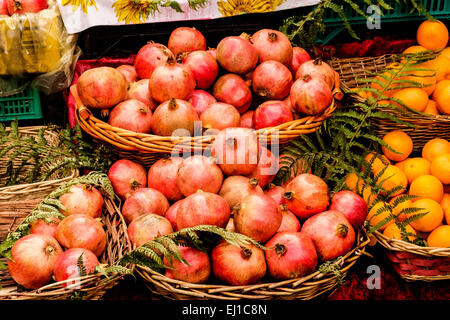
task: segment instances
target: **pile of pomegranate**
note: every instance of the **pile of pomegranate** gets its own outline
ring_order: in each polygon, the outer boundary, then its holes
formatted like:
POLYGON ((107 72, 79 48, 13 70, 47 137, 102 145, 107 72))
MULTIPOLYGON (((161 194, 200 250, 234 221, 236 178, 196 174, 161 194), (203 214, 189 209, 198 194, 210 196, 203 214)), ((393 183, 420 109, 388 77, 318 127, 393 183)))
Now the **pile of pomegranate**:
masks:
POLYGON ((133 65, 121 65, 115 68, 104 66, 90 69, 81 74, 76 84, 77 92, 83 104, 92 109, 108 110, 108 123, 112 126, 139 133, 152 133, 159 136, 186 135, 194 136, 195 125, 212 135, 225 128, 240 127, 259 129, 277 126, 308 115, 320 114, 329 106, 333 98, 332 94, 337 73, 326 63, 318 59, 313 60, 305 49, 294 47, 284 34, 276 30, 262 29, 251 35, 228 36, 220 40, 215 48, 208 47, 204 35, 194 28, 180 27, 170 33, 167 45, 150 41, 138 51, 133 65))
POLYGON ((48 8, 47 0, 0 0, 0 16, 4 15, 7 16, 11 16, 15 14, 36 13, 48 8))
POLYGON ((104 199, 100 191, 91 185, 77 184, 70 187, 67 193, 63 194, 59 199, 63 206, 60 210, 65 218, 61 219, 55 217, 47 218, 40 218, 30 224, 29 234, 25 235, 15 242, 11 249, 12 259, 8 261, 8 267, 9 273, 13 280, 23 287, 29 289, 37 289, 53 281, 65 281, 62 285, 66 287, 81 285, 78 278, 83 275, 93 272, 96 266, 100 264, 98 258, 104 251, 107 241, 106 233, 100 219, 104 204, 104 199), (80 270, 80 260, 84 268, 80 270))

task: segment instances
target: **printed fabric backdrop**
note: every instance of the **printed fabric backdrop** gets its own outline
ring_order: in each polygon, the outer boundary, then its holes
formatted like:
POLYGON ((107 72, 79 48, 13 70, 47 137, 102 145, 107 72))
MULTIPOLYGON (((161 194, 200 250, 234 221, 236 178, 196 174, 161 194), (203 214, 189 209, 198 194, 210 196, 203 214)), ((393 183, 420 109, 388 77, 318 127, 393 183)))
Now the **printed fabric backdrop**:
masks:
POLYGON ((282 10, 314 5, 320 2, 319 0, 178 0, 174 1, 170 0, 57 0, 61 15, 67 30, 69 34, 77 33, 94 26, 117 25, 162 22, 192 20, 214 19, 224 17, 248 13, 258 13, 282 10))

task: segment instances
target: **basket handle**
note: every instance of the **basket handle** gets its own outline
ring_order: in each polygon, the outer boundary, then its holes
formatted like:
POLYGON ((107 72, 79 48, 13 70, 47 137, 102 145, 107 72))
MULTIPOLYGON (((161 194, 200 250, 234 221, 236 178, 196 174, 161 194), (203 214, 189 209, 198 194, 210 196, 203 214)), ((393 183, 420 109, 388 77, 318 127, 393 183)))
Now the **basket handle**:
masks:
POLYGON ((72 85, 70 88, 70 92, 72 95, 75 101, 76 106, 81 119, 85 120, 86 121, 91 115, 91 113, 89 109, 85 106, 83 104, 78 94, 76 87, 76 85, 72 85))

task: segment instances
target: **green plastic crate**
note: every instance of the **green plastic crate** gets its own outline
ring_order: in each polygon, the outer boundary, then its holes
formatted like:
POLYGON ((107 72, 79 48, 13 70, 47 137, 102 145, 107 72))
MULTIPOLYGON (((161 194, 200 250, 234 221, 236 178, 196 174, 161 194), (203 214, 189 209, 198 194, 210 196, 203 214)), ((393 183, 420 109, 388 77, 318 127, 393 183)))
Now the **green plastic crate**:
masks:
POLYGON ((0 121, 10 121, 16 119, 20 120, 27 119, 42 119, 42 114, 40 100, 39 91, 31 87, 28 87, 21 92, 13 95, 4 97, 0 97, 0 121))

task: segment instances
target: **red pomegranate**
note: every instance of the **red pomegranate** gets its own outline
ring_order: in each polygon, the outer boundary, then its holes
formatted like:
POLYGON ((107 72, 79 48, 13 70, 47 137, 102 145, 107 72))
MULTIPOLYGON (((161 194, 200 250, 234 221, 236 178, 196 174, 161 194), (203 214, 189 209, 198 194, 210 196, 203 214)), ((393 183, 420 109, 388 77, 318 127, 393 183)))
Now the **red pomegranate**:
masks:
POLYGON ((282 204, 278 207, 282 214, 282 221, 280 226, 277 232, 300 232, 301 226, 300 222, 295 214, 288 210, 286 204, 282 204))
POLYGON ((288 95, 283 101, 289 108, 293 116, 294 120, 295 120, 299 119, 303 117, 303 115, 299 114, 292 106, 290 98, 290 95, 288 95))
POLYGON ((165 269, 165 276, 174 279, 191 283, 204 283, 209 279, 211 272, 211 266, 208 254, 192 247, 178 246, 180 254, 186 263, 173 259, 170 261, 166 258, 164 259, 164 263, 173 269, 165 269))
POLYGON ((134 247, 138 247, 161 236, 167 235, 173 232, 171 224, 165 217, 158 215, 150 213, 146 213, 138 217, 131 222, 128 226, 127 232, 130 240, 134 247))
POLYGON ((211 148, 211 154, 216 158, 218 163, 224 174, 229 176, 234 175, 249 175, 256 169, 258 162, 258 142, 257 137, 254 131, 248 128, 226 128, 217 134, 211 148))
POLYGON ((216 50, 215 48, 208 48, 208 50, 205 50, 215 58, 213 59, 217 59, 216 50))
POLYGON ((270 100, 263 103, 257 107, 254 113, 253 118, 254 128, 257 130, 269 127, 275 127, 284 123, 290 122, 294 120, 293 114, 286 103, 282 101, 278 100, 270 100))
POLYGON ((217 101, 210 93, 204 90, 198 89, 192 92, 186 99, 187 102, 191 103, 194 108, 196 111, 199 117, 209 106, 217 101))
POLYGON ((263 194, 263 190, 261 188, 258 184, 258 180, 254 178, 249 178, 242 176, 236 175, 234 176, 230 176, 225 179, 219 192, 219 195, 225 199, 225 200, 231 208, 240 203, 247 195, 255 193, 263 194))
POLYGON ((328 86, 330 90, 333 90, 335 82, 335 72, 333 68, 328 64, 324 62, 319 58, 307 61, 301 64, 298 69, 295 75, 295 80, 303 78, 308 75, 314 78, 316 77, 321 79, 325 81, 328 86))
POLYGON ((214 193, 206 192, 200 190, 195 193, 190 195, 183 200, 177 211, 177 229, 179 230, 200 225, 214 225, 220 227, 225 227, 230 218, 230 208, 226 201, 220 196, 214 193))
POLYGON ((143 166, 135 162, 125 159, 120 159, 113 163, 108 172, 108 177, 112 185, 115 192, 120 198, 125 199, 130 193, 139 188, 147 187, 147 172, 143 166))
POLYGON ((200 51, 194 51, 188 54, 183 60, 183 64, 189 67, 194 77, 196 84, 197 88, 202 89, 206 89, 210 87, 214 82, 218 74, 219 68, 218 64, 215 58, 211 56, 208 52, 199 50, 200 51))
POLYGON ((239 247, 222 240, 211 252, 211 260, 213 273, 216 278, 228 284, 236 286, 247 285, 255 283, 262 279, 265 276, 267 269, 264 253, 264 251, 251 244, 247 244, 239 247))
POLYGON ((240 122, 240 113, 233 105, 221 102, 212 103, 201 115, 200 119, 202 123, 202 127, 208 129, 216 129, 220 130, 231 127, 238 127, 240 122))
POLYGON ((291 104, 296 111, 303 114, 312 115, 316 115, 324 111, 331 103, 333 99, 333 96, 331 91, 325 82, 319 78, 315 78, 305 74, 305 76, 295 81, 291 88, 290 95, 291 104))
POLYGON ((216 56, 218 62, 222 68, 229 72, 242 75, 247 73, 254 69, 258 62, 258 52, 251 42, 245 36, 241 35, 242 36, 229 36, 222 39, 218 44, 216 48, 216 56))
POLYGON ((213 86, 213 96, 218 100, 216 101, 227 103, 233 105, 241 114, 248 110, 252 103, 253 99, 252 93, 249 87, 243 78, 238 75, 234 74, 225 74, 218 78, 213 86))
POLYGON ((242 201, 233 208, 233 216, 236 232, 241 233, 250 237, 257 241, 264 242, 266 241, 276 233, 281 224, 282 218, 282 214, 274 200, 264 194, 252 193, 243 198, 242 201))
POLYGON ((60 196, 59 199, 61 203, 65 209, 60 208, 60 211, 66 216, 73 214, 79 213, 88 215, 94 218, 100 217, 102 212, 104 201, 102 194, 96 188, 91 185, 87 184, 77 184, 71 186, 68 191, 68 192, 60 196))
POLYGON ((43 218, 37 219, 37 220, 30 223, 30 231, 29 229, 30 234, 45 234, 54 237, 56 236, 56 229, 58 225, 61 220, 59 218, 53 217, 46 217, 48 218, 43 218))
POLYGON ((265 192, 266 195, 270 197, 275 201, 277 205, 281 205, 285 203, 284 194, 285 194, 285 190, 283 187, 270 183, 268 186, 267 190, 265 192))
POLYGON ((300 47, 293 47, 293 55, 291 63, 289 67, 291 71, 294 78, 299 67, 305 62, 311 60, 311 58, 308 52, 304 49, 300 47))
MULTIPOLYGON (((260 187, 264 189, 265 187, 273 181, 278 171, 278 157, 270 150, 265 147, 260 146, 259 155, 259 160, 255 170, 248 176, 252 178, 256 178, 260 187)), ((279 150, 273 150, 277 153, 279 150)))
POLYGON ((127 95, 126 99, 136 99, 144 103, 148 107, 149 107, 152 112, 155 110, 158 105, 151 97, 151 95, 149 89, 149 79, 142 79, 138 81, 130 84, 127 95))
POLYGON ((327 184, 319 177, 309 173, 305 173, 297 176, 286 186, 285 201, 289 210, 293 212, 298 217, 301 219, 305 219, 311 216, 327 209, 330 201, 327 184))
POLYGON ((73 248, 82 248, 93 251, 96 256, 100 256, 105 248, 107 240, 106 232, 104 231, 102 223, 95 219, 84 214, 73 214, 63 219, 58 225, 56 232, 56 238, 61 245, 66 249, 73 248))
POLYGON ((182 199, 183 195, 180 190, 177 184, 177 173, 180 166, 183 162, 183 159, 179 157, 169 157, 160 159, 153 164, 150 168, 148 172, 148 187, 158 190, 170 201, 176 201, 182 199))
POLYGON ((291 172, 287 176, 290 178, 282 180, 282 186, 285 187, 290 182, 297 176, 304 173, 311 173, 311 169, 309 163, 304 159, 299 157, 295 157, 286 153, 284 153, 279 156, 279 172, 281 171, 291 172))
POLYGON ((341 212, 348 220, 352 226, 355 230, 359 229, 363 224, 366 219, 368 212, 368 207, 365 201, 362 197, 355 193, 351 191, 346 190, 342 190, 334 194, 331 199, 331 203, 328 210, 335 210, 341 212))
POLYGON ((315 271, 318 262, 318 258, 315 246, 310 237, 299 232, 279 232, 273 236, 265 245, 269 249, 265 250, 265 254, 269 275, 274 278, 280 280, 284 280, 302 277, 310 274, 315 271))
POLYGON ((149 42, 140 49, 137 54, 135 58, 134 65, 136 71, 139 79, 150 79, 151 76, 156 67, 165 65, 169 58, 174 58, 174 54, 165 46, 159 43, 149 42))
POLYGON ((17 14, 30 13, 36 13, 47 8, 48 8, 47 0, 6 0, 7 4, 7 10, 8 8, 9 15, 17 14))
POLYGON ((220 190, 223 180, 223 174, 218 165, 216 164, 214 159, 201 155, 194 155, 186 159, 185 158, 180 166, 177 175, 177 184, 182 194, 186 197, 197 192, 199 190, 207 192, 216 193, 220 190))
POLYGON ((0 15, 7 15, 8 17, 9 13, 7 4, 7 0, 0 0, 0 15))
POLYGON ((53 272, 54 277, 57 282, 66 281, 62 286, 66 287, 80 286, 80 278, 82 274, 87 275, 93 273, 95 269, 100 263, 98 260, 96 255, 91 251, 86 249, 80 248, 72 248, 63 252, 58 258, 55 264, 53 272), (79 265, 80 259, 81 259, 84 269, 82 272, 79 265))
POLYGON ((128 224, 135 219, 143 214, 150 213, 162 216, 164 216, 166 211, 168 210, 170 206, 168 201, 166 197, 159 191, 155 189, 149 188, 139 188, 130 194, 125 200, 122 209, 122 213, 125 219, 128 224))
POLYGON ((281 100, 289 95, 291 87, 293 83, 293 79, 290 69, 280 62, 272 60, 268 60, 259 64, 253 72, 252 79, 252 89, 257 95, 267 100, 281 100))
POLYGON ((182 199, 175 202, 175 203, 171 205, 164 215, 166 219, 170 222, 173 229, 173 231, 178 231, 177 224, 177 218, 178 210, 181 204, 181 202, 185 199, 182 199))
POLYGON ((249 128, 253 128, 254 127, 253 122, 253 118, 254 110, 250 110, 248 111, 247 111, 240 116, 240 122, 239 127, 249 128))
POLYGON ((185 100, 195 88, 196 84, 194 76, 190 68, 182 64, 176 62, 174 58, 169 58, 165 65, 156 67, 150 78, 149 87, 152 99, 157 102, 162 103, 174 98, 176 99, 185 100))
POLYGON ((139 133, 150 133, 151 129, 152 121, 152 112, 150 108, 145 104, 139 100, 135 99, 130 99, 121 102, 114 107, 111 111, 109 115, 108 124, 112 126, 139 133))
POLYGON ((252 41, 254 46, 258 52, 259 59, 260 63, 269 60, 273 60, 278 61, 285 65, 285 66, 289 66, 292 60, 293 53, 293 49, 290 40, 281 32, 276 30, 268 29, 262 29, 252 34, 252 41))
POLYGON ((172 31, 169 37, 168 43, 168 47, 171 52, 176 55, 187 52, 191 52, 199 50, 206 50, 206 40, 203 34, 198 30, 192 27, 178 27, 172 31))
POLYGON ((88 107, 99 109, 108 109, 113 107, 126 98, 127 94, 128 85, 124 76, 117 70, 111 67, 97 67, 84 71, 80 76, 76 84, 77 92, 83 104, 88 107))
POLYGON ((129 86, 132 83, 137 81, 137 73, 134 66, 132 65, 128 65, 124 64, 117 67, 116 68, 117 70, 122 73, 122 74, 125 78, 129 86))
POLYGON ((50 282, 52 276, 55 263, 63 251, 56 239, 48 235, 40 234, 29 234, 21 238, 15 242, 11 249, 11 260, 8 260, 8 268, 9 274, 16 283, 28 289, 37 289, 50 282))
POLYGON ((159 105, 154 112, 152 122, 152 130, 155 135, 166 136, 184 136, 187 134, 193 136, 195 128, 195 122, 199 120, 199 116, 191 104, 186 101, 173 98, 159 105))
POLYGON ((301 233, 309 236, 313 241, 317 250, 319 260, 324 261, 331 260, 345 254, 350 251, 355 241, 355 233, 353 228, 350 223, 344 215, 338 211, 332 210, 328 210, 317 214, 307 219, 302 226, 301 233))

